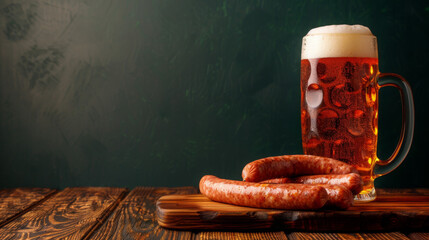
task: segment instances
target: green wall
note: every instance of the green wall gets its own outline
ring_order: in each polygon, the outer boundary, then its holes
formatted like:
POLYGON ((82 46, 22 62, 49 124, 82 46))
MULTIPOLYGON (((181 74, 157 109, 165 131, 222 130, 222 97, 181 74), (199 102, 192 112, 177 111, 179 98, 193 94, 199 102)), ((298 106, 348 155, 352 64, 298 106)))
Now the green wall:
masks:
MULTIPOLYGON (((242 167, 248 162, 266 156, 301 153, 299 76, 301 39, 311 28, 326 24, 357 23, 368 26, 378 38, 381 71, 400 73, 408 79, 413 89, 416 107, 416 129, 413 146, 405 162, 394 172, 376 181, 376 187, 429 187, 428 129, 429 67, 429 1, 279 1, 137 0, 63 0, 9 1, 0 2, 0 187, 36 186, 57 187, 88 185, 133 187, 139 185, 165 186, 196 185, 203 174, 212 174, 225 178, 240 179, 242 167)), ((383 89, 380 94, 379 157, 387 158, 395 146, 400 132, 401 118, 399 93, 394 89, 383 89)))

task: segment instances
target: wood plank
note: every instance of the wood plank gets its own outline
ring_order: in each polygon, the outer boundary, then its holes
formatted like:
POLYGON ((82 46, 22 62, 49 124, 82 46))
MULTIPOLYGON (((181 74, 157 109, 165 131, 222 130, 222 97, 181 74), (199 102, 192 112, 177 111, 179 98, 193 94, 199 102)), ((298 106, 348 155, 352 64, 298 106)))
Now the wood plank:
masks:
POLYGON ((389 240, 395 239, 402 240, 410 239, 402 233, 398 232, 378 233, 316 233, 298 232, 295 232, 287 234, 288 239, 293 240, 306 240, 310 239, 325 240, 335 240, 339 239, 344 240, 360 240, 365 239, 369 240, 373 239, 382 240, 384 239, 389 240))
POLYGON ((385 240, 383 239, 390 240, 405 240, 409 239, 405 234, 398 232, 389 232, 385 233, 360 233, 356 234, 360 236, 361 237, 357 239, 370 239, 385 240))
POLYGON ((417 201, 425 202, 429 202, 429 189, 415 188, 410 188, 408 189, 378 189, 376 190, 377 194, 377 202, 391 201, 398 202, 404 202, 408 201, 419 202, 417 201))
POLYGON ((310 240, 314 239, 321 240, 339 240, 337 239, 346 240, 352 240, 357 239, 361 240, 363 238, 361 238, 354 233, 318 233, 298 232, 291 232, 293 233, 288 233, 287 236, 289 240, 310 240))
MULTIPOLYGON (((423 202, 419 200, 415 202, 376 201, 367 203, 359 203, 347 210, 333 210, 323 209, 316 211, 306 211, 266 209, 243 207, 211 201, 201 194, 192 195, 170 195, 162 197, 158 200, 157 207, 158 221, 161 226, 177 229, 243 230, 252 229, 287 229, 311 231, 386 231, 417 230, 429 228, 429 202, 423 202)), ((396 198, 397 194, 391 196, 396 198)))
POLYGON ((125 188, 89 187, 82 187, 80 188, 67 188, 47 200, 41 204, 36 206, 28 212, 9 223, 0 229, 0 239, 25 239, 29 238, 40 239, 79 239, 83 238, 107 215, 112 211, 112 206, 122 199, 127 192, 125 188))
POLYGON ((415 196, 419 195, 424 196, 428 196, 429 194, 429 189, 427 188, 384 188, 380 189, 378 188, 377 187, 376 192, 379 196, 399 195, 410 195, 415 196))
POLYGON ((428 240, 429 238, 429 232, 416 232, 408 234, 408 237, 413 240, 428 240))
POLYGON ((141 187, 137 187, 131 191, 128 195, 120 204, 116 210, 112 213, 104 224, 95 232, 91 235, 90 239, 144 239, 148 238, 153 239, 189 239, 193 238, 193 233, 186 231, 174 231, 162 228, 158 224, 156 220, 156 202, 159 197, 170 194, 188 194, 197 193, 197 189, 193 187, 165 188, 141 187))
POLYGON ((54 194, 57 190, 53 189, 43 188, 17 188, 13 189, 6 189, 0 190, 0 228, 21 215, 36 205, 40 203, 48 198, 54 194))
POLYGON ((196 235, 196 240, 220 240, 218 239, 227 240, 241 240, 245 239, 264 240, 286 240, 288 239, 285 233, 283 232, 201 232, 196 235))

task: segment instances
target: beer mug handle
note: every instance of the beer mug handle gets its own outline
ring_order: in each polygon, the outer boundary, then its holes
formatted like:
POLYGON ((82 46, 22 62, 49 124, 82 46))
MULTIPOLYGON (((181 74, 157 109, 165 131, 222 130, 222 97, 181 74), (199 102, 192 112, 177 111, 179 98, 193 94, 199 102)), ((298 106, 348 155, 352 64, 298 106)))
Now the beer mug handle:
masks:
POLYGON ((401 76, 397 74, 389 73, 380 73, 378 77, 378 83, 379 87, 392 86, 396 87, 400 92, 401 99, 402 105, 402 126, 400 138, 395 150, 390 157, 386 160, 381 160, 377 158, 376 165, 374 169, 374 176, 375 178, 389 173, 398 167, 403 161, 408 153, 410 149, 413 137, 414 129, 414 116, 415 114, 413 97, 411 88, 408 82, 401 76))

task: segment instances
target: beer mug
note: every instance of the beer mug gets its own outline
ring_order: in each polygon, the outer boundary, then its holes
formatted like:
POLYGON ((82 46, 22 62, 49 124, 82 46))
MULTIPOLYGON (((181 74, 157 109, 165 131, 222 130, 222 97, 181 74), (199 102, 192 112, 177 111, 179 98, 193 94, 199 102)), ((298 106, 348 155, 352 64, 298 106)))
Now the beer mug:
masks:
POLYGON ((364 187, 361 193, 356 196, 354 200, 363 202, 375 200, 376 196, 374 185, 374 179, 390 172, 399 166, 406 156, 410 148, 413 136, 414 126, 414 106, 411 88, 404 78, 396 74, 379 72, 377 42, 376 38, 367 27, 359 25, 333 25, 312 29, 303 39, 301 61, 301 118, 303 150, 305 154, 324 156, 333 158, 355 166, 360 173, 364 182, 364 187), (394 152, 387 160, 381 160, 376 157, 378 128, 378 90, 385 86, 393 86, 399 89, 402 102, 402 127, 400 139, 394 152))

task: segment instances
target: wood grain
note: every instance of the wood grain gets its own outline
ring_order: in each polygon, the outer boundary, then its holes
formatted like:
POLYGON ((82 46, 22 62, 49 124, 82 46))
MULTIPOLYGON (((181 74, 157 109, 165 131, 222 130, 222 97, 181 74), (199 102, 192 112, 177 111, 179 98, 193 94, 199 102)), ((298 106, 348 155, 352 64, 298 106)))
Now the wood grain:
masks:
POLYGON ((245 239, 266 240, 286 240, 288 239, 285 233, 283 232, 201 232, 196 235, 196 240, 220 240, 218 239, 227 240, 241 240, 245 239))
POLYGON ((6 189, 0 190, 0 227, 5 225, 30 209, 42 201, 46 199, 57 191, 53 189, 41 188, 16 188, 14 189, 6 189))
POLYGON ((429 189, 417 188, 411 188, 407 189, 378 189, 376 190, 377 196, 377 202, 384 202, 388 201, 401 202, 405 202, 410 201, 417 202, 421 201, 422 202, 429 202, 429 189))
POLYGON ((402 240, 410 239, 402 233, 398 232, 378 233, 316 233, 298 232, 295 232, 287 234, 288 239, 293 240, 312 240, 310 239, 319 240, 339 240, 337 239, 346 240, 360 240, 365 239, 369 240, 373 239, 382 240, 393 240, 397 239, 402 240))
POLYGON ((428 240, 429 238, 429 232, 416 232, 408 234, 408 237, 413 240, 428 240))
POLYGON ((67 188, 47 200, 41 204, 36 206, 28 212, 6 225, 0 229, 0 239, 58 239, 62 238, 73 239, 79 239, 83 238, 96 227, 98 222, 103 220, 102 219, 112 211, 111 206, 120 201, 126 193, 126 189, 120 188, 88 187, 80 188, 67 188))
POLYGON ((185 231, 173 231, 159 227, 156 218, 156 202, 159 197, 170 194, 187 194, 196 193, 197 189, 193 187, 167 188, 137 187, 130 192, 126 198, 122 201, 118 207, 110 216, 107 220, 91 237, 91 239, 147 239, 190 239, 193 237, 193 233, 185 231))
MULTIPOLYGON (((311 231, 388 231, 429 229, 429 202, 425 202, 419 199, 415 202, 410 201, 404 202, 389 201, 387 196, 383 196, 383 200, 357 204, 346 211, 334 210, 306 211, 290 211, 241 207, 212 201, 200 194, 192 195, 171 195, 162 197, 158 200, 157 207, 158 221, 161 226, 178 229, 242 230, 247 229, 287 229, 311 231)), ((397 194, 391 196, 397 199, 397 194)))
POLYGON ((390 240, 404 240, 409 239, 407 236, 402 233, 398 232, 389 232, 385 233, 357 233, 356 235, 360 237, 356 239, 370 239, 385 240, 383 239, 390 240))

